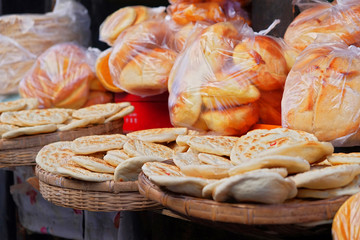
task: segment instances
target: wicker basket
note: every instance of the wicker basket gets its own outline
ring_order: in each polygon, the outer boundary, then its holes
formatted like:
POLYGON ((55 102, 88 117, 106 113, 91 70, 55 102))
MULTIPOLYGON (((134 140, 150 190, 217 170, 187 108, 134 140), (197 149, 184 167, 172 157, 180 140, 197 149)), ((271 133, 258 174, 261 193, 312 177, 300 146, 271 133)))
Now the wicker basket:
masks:
POLYGON ((127 210, 130 211, 138 211, 163 208, 160 204, 154 201, 147 199, 138 192, 138 186, 137 182, 119 182, 109 181, 96 183, 92 182, 87 182, 73 179, 69 179, 58 175, 47 172, 36 165, 35 173, 39 180, 40 192, 45 199, 59 206, 72 208, 82 210, 107 212, 127 210))
POLYGON ((93 135, 110 134, 117 133, 122 133, 123 119, 120 119, 115 121, 109 122, 105 124, 95 125, 90 126, 67 131, 62 131, 50 133, 27 136, 23 136, 11 139, 0 139, 0 168, 7 167, 21 166, 28 165, 35 165, 35 158, 39 150, 44 146, 51 143, 59 141, 71 141, 77 138, 82 136, 93 135))

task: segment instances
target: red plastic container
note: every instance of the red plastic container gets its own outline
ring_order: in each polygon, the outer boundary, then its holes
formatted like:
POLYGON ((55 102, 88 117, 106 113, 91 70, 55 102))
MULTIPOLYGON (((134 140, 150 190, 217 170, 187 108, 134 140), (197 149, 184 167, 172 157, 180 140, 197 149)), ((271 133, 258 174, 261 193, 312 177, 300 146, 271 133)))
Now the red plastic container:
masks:
POLYGON ((128 115, 124 119, 124 124, 123 129, 124 133, 132 132, 132 131, 148 129, 153 128, 172 127, 170 120, 168 106, 168 93, 163 94, 149 97, 141 97, 134 95, 126 93, 115 93, 115 102, 130 102, 135 108, 134 112, 128 115))

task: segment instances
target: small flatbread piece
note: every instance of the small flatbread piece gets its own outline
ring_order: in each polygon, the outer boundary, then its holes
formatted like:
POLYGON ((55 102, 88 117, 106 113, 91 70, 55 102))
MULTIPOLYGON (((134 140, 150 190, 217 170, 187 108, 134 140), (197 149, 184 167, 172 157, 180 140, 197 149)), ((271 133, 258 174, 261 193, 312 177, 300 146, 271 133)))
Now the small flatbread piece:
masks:
POLYGON ((104 160, 99 158, 88 156, 73 156, 70 160, 76 163, 82 167, 94 172, 105 173, 114 173, 115 169, 116 168, 111 165, 107 164, 104 160))
POLYGON ((24 110, 16 112, 15 113, 16 118, 23 124, 20 126, 35 126, 49 124, 60 124, 66 121, 69 117, 69 115, 67 111, 59 108, 59 109, 54 108, 52 109, 40 109, 24 110))
POLYGON ((358 152, 354 152, 350 153, 335 153, 330 156, 327 157, 327 159, 332 165, 349 164, 360 164, 360 153, 358 152))
POLYGON ((187 142, 188 145, 192 148, 200 152, 213 154, 218 155, 230 156, 231 151, 233 147, 238 139, 238 137, 218 136, 192 136, 187 142))
POLYGON ((57 166, 56 172, 59 174, 81 180, 86 181, 97 182, 101 182, 108 181, 113 179, 113 175, 112 174, 102 173, 93 172, 86 169, 70 161, 69 162, 58 167, 57 166))
POLYGON ((109 164, 115 167, 116 167, 121 163, 129 158, 130 158, 128 154, 122 149, 123 150, 113 150, 107 151, 106 155, 103 157, 104 161, 105 161, 109 164))
POLYGON ((14 101, 0 102, 0 113, 13 111, 17 111, 25 109, 26 105, 26 103, 23 99, 19 99, 14 101))
POLYGON ((227 166, 232 167, 233 165, 230 160, 224 157, 223 157, 216 155, 204 153, 200 153, 199 152, 198 157, 201 163, 206 164, 218 166, 227 166))
POLYGON ((114 134, 110 135, 98 135, 86 136, 75 139, 72 143, 72 149, 74 153, 79 154, 88 154, 97 152, 101 152, 116 149, 121 149, 124 145, 125 143, 128 139, 125 135, 121 134, 114 134))
POLYGON ((139 156, 148 156, 159 157, 165 159, 171 159, 173 156, 173 150, 163 145, 149 142, 145 142, 140 140, 134 139, 129 139, 123 146, 124 150, 128 155, 132 157, 139 156))
POLYGON ((178 136, 187 134, 187 128, 157 128, 153 129, 150 129, 137 131, 126 134, 129 138, 136 139, 148 142, 161 142, 159 143, 166 142, 164 143, 169 142, 175 141, 178 136))
POLYGON ((109 117, 105 120, 105 123, 117 120, 118 119, 120 119, 128 115, 133 112, 135 108, 133 107, 135 106, 128 106, 126 107, 115 114, 109 117))
POLYGON ((12 130, 18 129, 20 127, 13 125, 4 123, 0 123, 0 135, 4 134, 4 133, 9 131, 12 130))
POLYGON ((119 104, 115 103, 108 103, 104 104, 98 104, 83 108, 74 111, 72 115, 75 118, 82 119, 87 118, 98 117, 102 117, 107 118, 113 115, 118 112, 122 108, 119 104))
POLYGON ((55 124, 46 124, 48 125, 43 125, 28 127, 23 127, 8 131, 2 134, 1 136, 6 139, 13 138, 24 135, 33 135, 37 134, 55 132, 57 129, 57 125, 55 124))
POLYGON ((181 172, 179 168, 173 165, 171 165, 161 162, 147 162, 142 166, 142 170, 147 177, 151 180, 152 177, 155 176, 184 176, 181 172))
POLYGON ((104 117, 93 117, 93 118, 75 119, 69 123, 58 128, 59 131, 67 131, 79 128, 85 127, 89 125, 95 124, 99 124, 104 123, 105 119, 104 117))

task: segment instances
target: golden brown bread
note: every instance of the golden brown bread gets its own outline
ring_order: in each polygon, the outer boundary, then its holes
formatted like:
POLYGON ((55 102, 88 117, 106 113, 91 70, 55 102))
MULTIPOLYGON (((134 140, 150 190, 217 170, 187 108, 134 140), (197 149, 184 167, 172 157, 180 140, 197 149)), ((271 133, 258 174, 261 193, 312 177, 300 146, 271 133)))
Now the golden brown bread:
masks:
POLYGON ((283 90, 282 88, 277 90, 271 91, 261 91, 260 95, 261 95, 259 100, 257 101, 259 108, 259 116, 261 123, 268 124, 277 125, 281 125, 281 102, 283 94, 283 90))

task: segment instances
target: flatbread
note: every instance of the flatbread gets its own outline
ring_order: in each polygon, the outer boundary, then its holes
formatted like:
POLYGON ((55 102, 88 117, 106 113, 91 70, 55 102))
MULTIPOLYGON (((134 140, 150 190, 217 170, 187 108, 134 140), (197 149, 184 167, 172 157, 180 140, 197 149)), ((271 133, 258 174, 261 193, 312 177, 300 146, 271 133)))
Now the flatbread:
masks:
POLYGON ((142 170, 147 177, 151 180, 153 176, 184 176, 184 174, 182 174, 179 168, 173 165, 171 165, 161 162, 147 162, 142 166, 142 170))
POLYGON ((113 179, 113 174, 103 173, 99 173, 90 171, 70 161, 69 162, 58 167, 57 166, 56 172, 59 174, 81 180, 86 181, 97 182, 101 182, 108 181, 113 179))
POLYGON ((220 165, 220 166, 201 164, 199 165, 190 165, 182 166, 181 169, 182 173, 186 175, 187 176, 195 177, 199 177, 209 179, 219 179, 224 178, 229 176, 228 173, 230 166, 220 165))
POLYGON ((72 151, 71 148, 71 141, 59 141, 61 142, 57 142, 46 145, 39 151, 36 157, 36 162, 40 167, 46 171, 53 173, 57 173, 56 169, 61 165, 66 164, 71 158, 71 157, 75 155, 72 151))
POLYGON ((328 167, 324 167, 312 170, 302 173, 296 175, 289 178, 295 182, 298 188, 321 189, 328 189, 342 187, 350 183, 356 176, 360 174, 360 165, 356 164, 349 164, 345 165, 341 165, 328 167))
POLYGON ((234 164, 238 164, 242 162, 247 161, 255 157, 262 156, 278 155, 295 156, 293 157, 299 156, 311 163, 319 162, 323 160, 329 155, 333 153, 334 149, 331 143, 323 142, 319 142, 315 136, 306 132, 282 128, 277 128, 269 130, 262 129, 254 130, 239 138, 231 152, 230 159, 234 164))
POLYGON ((310 170, 310 165, 307 161, 300 157, 295 157, 276 155, 271 156, 258 157, 245 162, 240 163, 229 170, 229 175, 232 176, 246 172, 264 168, 286 168, 289 174, 296 173, 305 172, 310 170))
POLYGON ((128 154, 122 149, 123 150, 113 150, 107 151, 106 155, 103 158, 107 163, 115 167, 116 167, 121 163, 129 158, 130 158, 128 154))
POLYGON ((178 153, 173 156, 173 161, 175 165, 181 169, 183 167, 189 165, 200 165, 201 163, 198 157, 198 154, 193 152, 188 152, 190 151, 183 153, 178 153))
POLYGON ((75 139, 72 143, 72 149, 74 153, 79 154, 88 154, 97 152, 101 152, 116 149, 121 149, 124 145, 125 143, 128 139, 125 135, 121 134, 114 134, 110 135, 98 135, 86 136, 75 139))
POLYGON ((113 115, 109 117, 105 120, 105 123, 112 121, 114 121, 118 119, 122 118, 128 115, 133 112, 135 108, 133 107, 135 106, 128 106, 124 108, 120 110, 120 111, 113 115))
POLYGON ((171 142, 176 140, 177 136, 187 134, 187 128, 156 128, 154 129, 150 129, 137 131, 126 134, 129 138, 136 139, 148 142, 157 142, 162 143, 171 142))
POLYGON ((353 181, 343 187, 337 188, 320 190, 308 189, 298 189, 297 198, 309 198, 322 199, 326 199, 333 198, 346 195, 353 195, 359 192, 360 192, 360 177, 359 175, 355 177, 353 181))
POLYGON ((144 163, 148 162, 163 161, 164 159, 159 157, 149 156, 139 156, 141 157, 136 157, 130 158, 123 162, 118 165, 115 170, 114 177, 114 181, 134 181, 138 179, 138 175, 141 171, 141 169, 144 163))
POLYGON ((23 98, 25 99, 21 99, 26 102, 26 109, 30 110, 33 109, 37 109, 39 106, 39 102, 37 98, 23 98))
POLYGON ((0 122, 9 124, 19 126, 23 126, 23 123, 17 118, 15 114, 17 112, 5 112, 0 115, 0 122))
POLYGON ((133 157, 140 156, 159 157, 165 159, 171 159, 173 156, 173 150, 164 145, 148 142, 146 142, 134 139, 129 139, 125 144, 123 148, 124 148, 124 150, 129 156, 133 157))
POLYGON ((218 155, 230 156, 231 150, 235 144, 238 139, 237 137, 219 136, 192 136, 187 142, 188 145, 192 148, 200 152, 213 154, 218 155))
POLYGON ((89 125, 95 124, 99 124, 104 123, 105 119, 104 117, 91 117, 93 118, 75 119, 69 123, 59 127, 58 130, 61 131, 67 131, 79 128, 85 127, 89 125))
POLYGON ((223 157, 216 155, 204 153, 200 153, 199 152, 198 157, 201 163, 206 164, 218 166, 227 166, 232 167, 233 165, 230 160, 224 157, 223 157))
POLYGON ((21 122, 21 126, 35 126, 49 124, 60 124, 64 122, 70 117, 67 111, 66 110, 53 108, 54 109, 39 109, 25 110, 19 111, 14 113, 19 122, 21 122))
MULTIPOLYGON (((203 188, 202 195, 205 198, 212 198, 213 192, 216 187, 223 182, 227 181, 228 178, 224 178, 217 181, 210 183, 203 188)), ((287 172, 286 168, 275 168, 269 169, 263 168, 265 169, 254 170, 253 172, 274 172, 279 174, 283 177, 286 177, 288 173, 287 172)))
POLYGON ((13 125, 4 123, 0 123, 0 135, 4 134, 4 133, 9 131, 12 130, 18 129, 20 127, 13 125))
POLYGON ((74 111, 72 115, 74 118, 83 119, 83 118, 102 117, 107 118, 115 114, 120 111, 123 107, 124 106, 116 103, 107 103, 105 104, 98 104, 83 108, 74 111))
POLYGON ((13 138, 24 135, 33 135, 37 134, 55 132, 57 129, 57 125, 55 124, 49 124, 45 125, 36 126, 28 127, 23 127, 8 131, 2 134, 1 136, 6 139, 13 138))
POLYGON ((222 202, 234 199, 238 202, 254 202, 272 204, 281 203, 288 199, 294 198, 298 192, 295 184, 292 180, 284 178, 279 174, 274 172, 265 172, 253 171, 242 174, 233 176, 228 178, 215 187, 213 191, 213 198, 215 201, 222 202))
POLYGON ((173 142, 171 142, 166 145, 173 150, 175 154, 177 153, 181 153, 186 152, 189 148, 190 147, 186 145, 180 146, 182 145, 178 145, 175 141, 173 142))
POLYGON ((360 153, 358 152, 353 152, 351 153, 335 153, 330 156, 327 157, 327 159, 331 164, 331 165, 350 164, 360 164, 360 153))
POLYGON ((177 135, 176 142, 179 146, 189 146, 188 142, 192 136, 190 135, 179 135, 178 137, 177 135))
POLYGON ((19 100, 3 102, 0 102, 0 113, 13 111, 17 111, 22 110, 26 108, 26 102, 22 100, 24 99, 19 99, 19 100))
POLYGON ((115 169, 116 168, 111 165, 107 164, 103 159, 89 156, 73 156, 71 159, 71 160, 84 168, 94 172, 105 173, 114 173, 115 169))

